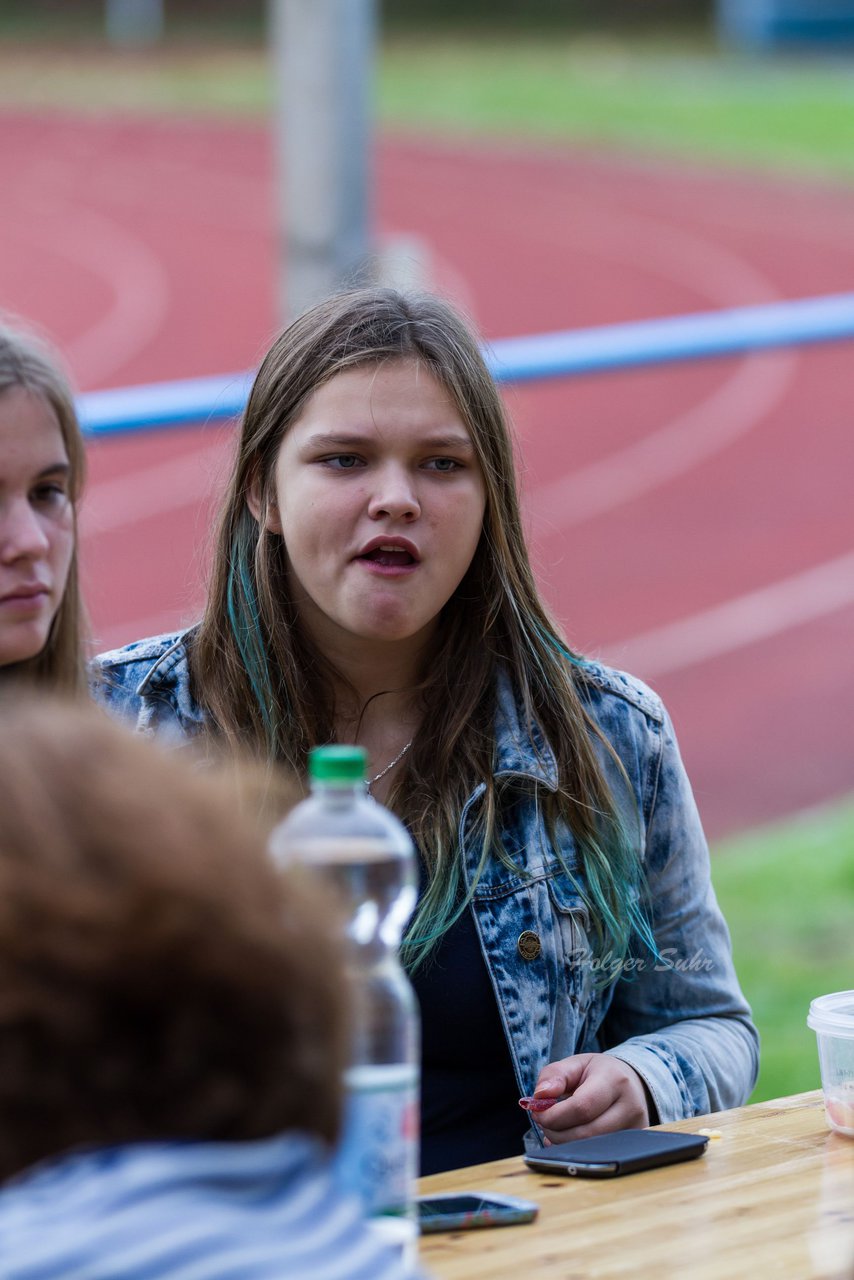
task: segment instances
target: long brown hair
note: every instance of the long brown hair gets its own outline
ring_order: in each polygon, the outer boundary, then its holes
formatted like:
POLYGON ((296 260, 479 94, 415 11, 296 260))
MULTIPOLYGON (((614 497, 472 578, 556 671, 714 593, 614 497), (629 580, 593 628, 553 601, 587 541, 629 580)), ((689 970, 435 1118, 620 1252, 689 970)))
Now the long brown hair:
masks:
POLYGON ((329 665, 306 640, 290 593, 283 540, 268 529, 265 517, 273 496, 274 470, 281 440, 315 390, 343 370, 401 358, 418 360, 449 393, 469 431, 484 477, 486 502, 482 533, 470 567, 443 611, 438 639, 418 691, 424 718, 389 801, 410 828, 429 870, 429 884, 408 934, 408 956, 417 964, 465 903, 458 846, 459 817, 470 792, 483 783, 478 826, 482 868, 490 854, 507 857, 497 845, 497 791, 493 762, 497 672, 507 673, 535 742, 543 731, 558 761, 559 789, 541 801, 549 827, 568 822, 581 851, 599 942, 621 955, 635 929, 648 936, 637 893, 640 865, 637 836, 629 836, 597 753, 596 740, 621 768, 584 706, 585 667, 569 649, 537 591, 522 527, 511 438, 500 395, 470 328, 446 301, 374 287, 345 293, 315 306, 281 334, 260 366, 244 415, 235 465, 221 515, 211 588, 203 620, 190 645, 194 689, 221 735, 303 772, 308 749, 333 737, 333 708, 329 665), (255 519, 246 502, 251 485, 260 495, 260 520, 255 519))
POLYGON ((61 603, 53 619, 46 643, 41 652, 31 658, 3 669, 3 676, 32 681, 66 692, 81 692, 85 687, 85 637, 87 629, 79 582, 77 510, 85 479, 85 450, 70 384, 55 354, 36 336, 7 324, 0 324, 0 403, 5 392, 19 387, 43 399, 55 414, 69 462, 69 492, 74 515, 74 547, 61 603))

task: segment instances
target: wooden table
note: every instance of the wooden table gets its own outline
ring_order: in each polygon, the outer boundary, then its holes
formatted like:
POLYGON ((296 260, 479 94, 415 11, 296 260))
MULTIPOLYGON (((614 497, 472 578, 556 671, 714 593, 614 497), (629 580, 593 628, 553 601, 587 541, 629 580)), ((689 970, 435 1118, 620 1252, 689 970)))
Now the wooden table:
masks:
POLYGON ((835 1134, 827 1127, 820 1091, 767 1102, 661 1127, 692 1132, 705 1127, 721 1132, 698 1161, 600 1181, 535 1173, 517 1157, 422 1178, 420 1193, 472 1189, 512 1193, 539 1203, 540 1214, 534 1224, 422 1236, 419 1256, 426 1272, 439 1280, 563 1280, 622 1277, 657 1280, 662 1277, 701 1280, 854 1280, 854 1139, 835 1134))

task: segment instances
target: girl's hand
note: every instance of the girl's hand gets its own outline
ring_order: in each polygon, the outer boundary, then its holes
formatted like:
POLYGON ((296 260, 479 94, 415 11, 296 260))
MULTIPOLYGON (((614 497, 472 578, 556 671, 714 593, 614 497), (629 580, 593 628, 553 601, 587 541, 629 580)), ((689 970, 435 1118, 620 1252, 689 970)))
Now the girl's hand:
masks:
POLYGON ((653 1122, 646 1087, 638 1074, 624 1062, 609 1055, 588 1053, 571 1056, 547 1065, 541 1071, 533 1095, 537 1100, 549 1097, 560 1099, 547 1109, 536 1113, 535 1118, 549 1145, 592 1136, 621 1129, 646 1127, 653 1122))

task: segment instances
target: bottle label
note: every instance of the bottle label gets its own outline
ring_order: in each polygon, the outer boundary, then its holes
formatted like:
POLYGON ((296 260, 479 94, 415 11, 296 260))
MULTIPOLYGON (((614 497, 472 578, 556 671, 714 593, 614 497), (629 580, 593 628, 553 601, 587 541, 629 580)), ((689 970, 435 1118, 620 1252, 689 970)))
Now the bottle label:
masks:
POLYGON ((345 1073, 346 1099, 344 1131, 336 1160, 336 1172, 343 1187, 359 1196, 368 1215, 407 1215, 411 1213, 418 1168, 418 1072, 415 1064, 396 1063, 392 1064, 365 1064, 352 1067, 345 1073))

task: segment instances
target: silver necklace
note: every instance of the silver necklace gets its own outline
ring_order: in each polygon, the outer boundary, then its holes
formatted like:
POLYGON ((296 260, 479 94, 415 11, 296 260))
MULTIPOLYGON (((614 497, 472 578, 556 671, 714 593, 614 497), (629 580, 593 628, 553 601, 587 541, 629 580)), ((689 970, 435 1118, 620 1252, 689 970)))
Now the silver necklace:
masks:
POLYGON ((368 794, 372 795, 372 787, 385 776, 400 762, 412 745, 414 739, 411 738, 402 749, 378 774, 366 781, 366 789, 368 794))

